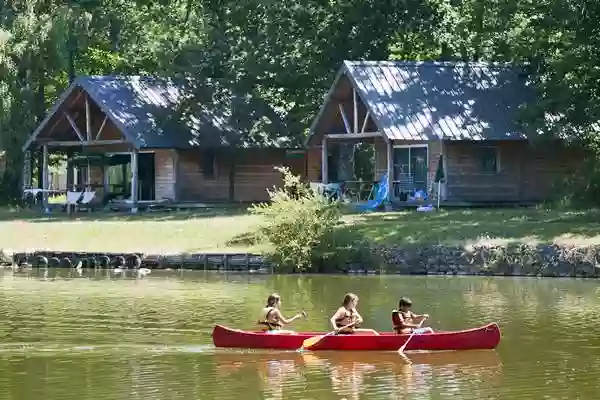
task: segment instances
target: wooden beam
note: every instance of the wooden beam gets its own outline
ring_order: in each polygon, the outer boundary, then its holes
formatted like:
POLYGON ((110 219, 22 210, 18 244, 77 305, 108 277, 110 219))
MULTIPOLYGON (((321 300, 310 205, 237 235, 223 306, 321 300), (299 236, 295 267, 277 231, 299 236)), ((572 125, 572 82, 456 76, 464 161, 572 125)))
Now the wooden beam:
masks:
POLYGON ((364 133, 368 122, 368 120, 370 116, 370 110, 368 110, 366 114, 365 118, 362 125, 361 132, 359 133, 364 133))
POLYGON ((380 137, 382 136, 380 132, 366 132, 364 133, 356 133, 334 134, 326 134, 325 137, 329 139, 363 139, 376 137, 380 137))
POLYGON ((138 209, 138 153, 137 149, 133 149, 131 156, 131 172, 132 176, 131 177, 131 194, 132 204, 131 213, 137 213, 138 209))
POLYGON ((328 161, 327 142, 327 138, 326 136, 322 138, 321 159, 321 171, 322 175, 321 180, 323 184, 327 184, 328 182, 328 161))
MULTIPOLYGON (((70 86, 63 92, 58 100, 52 108, 46 115, 43 120, 36 129, 30 136, 26 142, 22 147, 23 152, 24 151, 31 146, 43 129, 54 115, 57 114, 59 109, 63 104, 75 88, 75 84, 70 84, 70 86)), ((81 90, 73 101, 70 103, 69 107, 73 105, 81 94, 81 90)), ((49 132, 53 130, 57 123, 57 121, 53 126, 49 132)))
POLYGON ((356 89, 353 89, 353 108, 354 106, 353 112, 354 128, 353 132, 358 134, 358 111, 357 94, 356 89))
POLYGON ((95 139, 98 140, 108 120, 108 118, 109 117, 105 116, 98 131, 95 139))
POLYGON ((24 155, 23 169, 22 184, 22 188, 23 190, 31 188, 32 180, 32 156, 31 151, 27 150, 24 155))
POLYGON ((43 188, 42 197, 42 203, 45 210, 48 205, 48 194, 47 190, 49 187, 49 175, 48 177, 49 157, 48 146, 44 144, 42 154, 43 158, 42 171, 42 190, 43 188))
POLYGON ((64 114, 65 116, 68 120, 72 128, 78 137, 83 143, 84 139, 84 138, 79 130, 76 125, 75 122, 71 116, 66 112, 64 114))
POLYGON ((351 128, 348 121, 346 114, 341 103, 339 104, 338 104, 341 117, 342 117, 343 121, 346 131, 346 133, 351 133, 351 128))
POLYGON ((127 144, 131 144, 125 140, 92 140, 90 141, 49 141, 44 144, 50 147, 61 147, 82 146, 95 146, 104 145, 127 144))
MULTIPOLYGON (((61 118, 59 116, 48 132, 48 134, 49 136, 61 120, 61 118)), ((74 100, 68 105, 68 108, 71 108, 76 102, 82 94, 84 92, 79 92, 76 96, 74 100)), ((75 113, 75 118, 77 118, 78 113, 75 113)))
POLYGON ((85 101, 85 106, 86 126, 86 131, 87 139, 88 141, 92 140, 92 131, 91 133, 92 128, 91 117, 89 99, 89 95, 86 94, 85 101))

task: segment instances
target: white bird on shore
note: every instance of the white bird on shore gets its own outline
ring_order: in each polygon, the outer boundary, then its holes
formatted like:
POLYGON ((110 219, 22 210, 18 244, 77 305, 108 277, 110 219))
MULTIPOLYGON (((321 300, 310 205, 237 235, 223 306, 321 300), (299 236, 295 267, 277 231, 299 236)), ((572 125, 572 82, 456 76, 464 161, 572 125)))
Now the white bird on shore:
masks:
POLYGON ((13 271, 18 272, 20 272, 32 270, 32 265, 26 262, 24 262, 19 265, 13 264, 12 267, 13 271))
POLYGON ((140 277, 148 275, 151 273, 151 270, 147 268, 139 268, 138 271, 138 277, 140 277))
POLYGON ((113 273, 116 275, 118 275, 122 273, 125 273, 125 269, 124 268, 116 267, 113 269, 113 273))
POLYGON ((82 261, 79 261, 76 266, 75 269, 80 276, 84 275, 83 274, 82 261))

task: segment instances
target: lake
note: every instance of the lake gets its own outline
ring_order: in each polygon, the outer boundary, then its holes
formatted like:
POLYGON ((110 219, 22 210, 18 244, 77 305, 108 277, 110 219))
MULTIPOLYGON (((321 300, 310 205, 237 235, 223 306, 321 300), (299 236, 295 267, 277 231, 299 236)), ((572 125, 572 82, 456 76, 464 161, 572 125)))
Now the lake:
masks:
POLYGON ((487 399, 597 399, 600 387, 600 305, 597 280, 480 277, 336 276, 253 276, 184 271, 155 271, 144 277, 114 275, 111 271, 95 271, 43 270, 16 272, 0 269, 0 337, 0 400, 206 399, 487 399), (300 309, 308 312, 308 319, 294 322, 295 330, 329 330, 329 318, 348 290, 360 296, 359 310, 365 319, 363 326, 390 331, 390 312, 402 295, 412 298, 414 311, 431 315, 427 323, 435 329, 463 329, 497 321, 504 335, 497 350, 435 353, 407 352, 412 364, 408 364, 394 352, 320 352, 308 353, 215 349, 210 334, 215 323, 241 328, 253 328, 268 295, 275 290, 281 294, 284 316, 291 316, 300 309))

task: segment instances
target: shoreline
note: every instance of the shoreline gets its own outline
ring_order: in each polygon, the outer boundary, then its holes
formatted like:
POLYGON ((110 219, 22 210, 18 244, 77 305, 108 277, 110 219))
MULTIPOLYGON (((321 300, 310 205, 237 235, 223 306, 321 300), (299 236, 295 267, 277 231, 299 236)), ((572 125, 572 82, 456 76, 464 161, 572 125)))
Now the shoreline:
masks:
MULTIPOLYGON (((459 276, 506 276, 600 278, 600 246, 530 245, 516 243, 505 245, 480 245, 467 248, 462 246, 442 244, 394 247, 390 246, 374 246, 362 249, 370 253, 369 260, 356 260, 343 265, 333 265, 325 270, 311 271, 310 274, 389 275, 436 275, 459 276)), ((270 263, 261 254, 241 253, 184 253, 167 255, 135 253, 117 253, 58 251, 37 251, 33 252, 18 252, 11 255, 0 253, 0 266, 30 266, 36 268, 74 268, 81 260, 83 268, 108 268, 123 267, 130 268, 206 270, 274 274, 287 273, 270 263)))

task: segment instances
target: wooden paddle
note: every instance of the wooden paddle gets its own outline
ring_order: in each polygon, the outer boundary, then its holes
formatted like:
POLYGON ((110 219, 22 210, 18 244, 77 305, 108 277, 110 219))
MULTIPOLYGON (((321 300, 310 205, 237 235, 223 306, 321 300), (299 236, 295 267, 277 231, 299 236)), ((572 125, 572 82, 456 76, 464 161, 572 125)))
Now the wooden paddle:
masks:
POLYGON ((415 334, 417 329, 419 329, 427 318, 425 316, 418 325, 419 326, 415 329, 413 329, 413 331, 409 337, 403 345, 399 348, 398 352, 399 354, 403 354, 404 350, 409 342, 415 334))
POLYGON ((349 324, 340 328, 323 335, 315 336, 309 338, 304 340, 301 347, 297 350, 301 352, 305 349, 312 347, 319 342, 324 338, 328 336, 336 334, 341 330, 354 326, 357 323, 353 323, 349 324))

